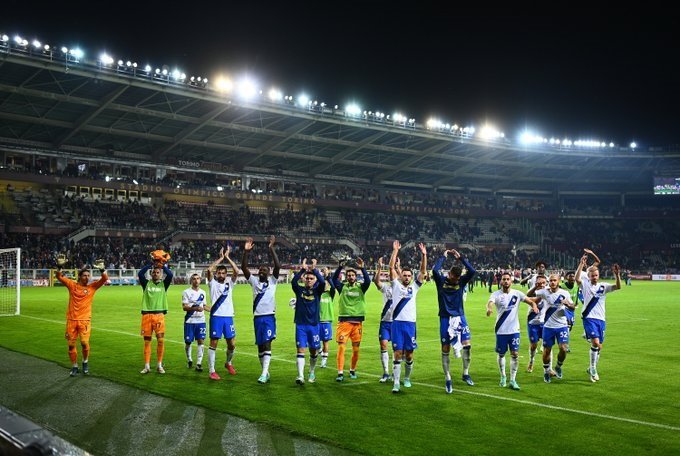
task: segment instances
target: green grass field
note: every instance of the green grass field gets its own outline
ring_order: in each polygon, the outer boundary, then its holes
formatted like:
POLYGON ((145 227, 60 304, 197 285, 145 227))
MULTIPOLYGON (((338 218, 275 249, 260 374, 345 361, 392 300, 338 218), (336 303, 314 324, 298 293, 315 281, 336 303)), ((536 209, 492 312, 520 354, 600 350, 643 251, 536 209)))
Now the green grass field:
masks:
MULTIPOLYGON (((250 286, 242 285, 235 289, 237 349, 234 363, 239 375, 228 376, 223 366, 225 341, 221 341, 217 368, 223 381, 209 381, 207 370, 200 374, 186 367, 182 336, 183 313, 179 304, 183 285, 170 287, 171 309, 167 316, 166 375, 139 375, 143 362, 140 332, 140 287, 109 287, 99 290, 94 302, 90 365, 92 375, 269 425, 365 454, 529 454, 535 451, 575 454, 673 454, 680 450, 680 357, 677 350, 680 326, 675 310, 680 283, 637 282, 607 297, 607 336, 599 365, 600 383, 592 384, 586 372, 589 345, 582 339, 579 319, 572 334, 571 350, 564 367, 564 378, 545 385, 540 366, 531 374, 525 372, 528 355, 528 342, 523 321, 518 392, 499 387, 493 332, 494 317, 485 317, 484 305, 490 294, 477 287, 467 300, 466 311, 473 336, 471 374, 477 385, 470 387, 460 382, 461 360, 451 358, 455 394, 445 395, 439 343, 435 285, 427 284, 418 296, 418 342, 411 388, 398 395, 391 394, 391 384, 377 383, 381 372, 377 331, 381 302, 380 293, 372 286, 368 294, 370 314, 365 324, 358 379, 334 382, 336 344, 332 343, 328 369, 317 369, 317 384, 296 385, 295 347, 292 309, 287 305, 292 292, 287 284, 278 286, 277 339, 273 344, 272 379, 266 386, 256 382, 260 369, 253 335, 250 286)), ((64 376, 68 376, 68 359, 64 334, 67 291, 63 288, 26 288, 22 290, 22 316, 0 318, 0 345, 13 350, 63 364, 64 376)))

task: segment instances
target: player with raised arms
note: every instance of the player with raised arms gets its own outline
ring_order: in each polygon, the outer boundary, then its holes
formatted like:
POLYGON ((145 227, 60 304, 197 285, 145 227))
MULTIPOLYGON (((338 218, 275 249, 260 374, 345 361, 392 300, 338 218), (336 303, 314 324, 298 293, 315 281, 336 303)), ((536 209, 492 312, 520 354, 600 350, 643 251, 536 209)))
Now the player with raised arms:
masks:
POLYGON ((262 367, 262 371, 257 383, 264 384, 270 381, 269 367, 271 360, 271 343, 276 337, 276 321, 275 317, 276 305, 276 290, 280 269, 280 263, 275 248, 275 236, 271 235, 269 239, 268 248, 273 261, 273 270, 270 275, 270 266, 260 265, 257 276, 252 275, 248 268, 248 256, 253 249, 254 243, 252 238, 246 238, 241 267, 245 278, 252 287, 253 295, 253 306, 255 342, 258 347, 258 355, 262 367))
MULTIPOLYGON (((383 283, 381 280, 381 274, 383 266, 383 260, 381 256, 378 261, 377 269, 373 279, 373 282, 381 293, 383 298, 383 305, 381 313, 381 317, 378 336, 380 346, 381 362, 383 370, 383 374, 379 381, 381 383, 386 383, 391 377, 389 373, 389 357, 388 350, 391 339, 391 331, 393 319, 392 316, 392 288, 391 283, 383 283)), ((395 267, 399 276, 401 273, 399 258, 397 258, 395 267)))
POLYGON ((437 259, 432 269, 432 273, 437 289, 440 323, 440 339, 442 351, 442 366, 445 376, 445 390, 448 395, 454 391, 450 371, 450 351, 452 343, 462 345, 463 369, 462 381, 473 387, 474 383, 469 375, 470 355, 471 347, 470 343, 471 335, 470 329, 465 316, 464 307, 465 287, 473 280, 476 270, 456 249, 444 250, 443 255, 437 259), (462 263, 466 270, 464 275, 461 266, 452 266, 446 276, 441 272, 444 262, 450 253, 462 263))
POLYGON ((595 265, 588 268, 587 276, 582 270, 587 267, 588 254, 592 252, 584 248, 586 253, 582 257, 575 274, 575 280, 582 289, 584 301, 584 307, 581 314, 586 337, 591 342, 590 355, 590 364, 588 370, 591 382, 600 381, 597 369, 600 354, 605 337, 606 324, 605 319, 605 303, 606 295, 621 288, 620 266, 615 263, 612 268, 615 278, 615 284, 599 283, 599 268, 595 265))
POLYGON ((90 345, 92 304, 96 291, 107 282, 108 276, 102 259, 96 260, 93 266, 100 270, 101 276, 98 281, 90 283, 91 275, 89 269, 84 268, 78 271, 78 280, 74 281, 62 275, 62 269, 68 262, 64 254, 60 254, 56 261, 57 268, 56 279, 68 289, 69 295, 69 300, 66 315, 66 328, 65 337, 67 341, 69 358, 72 364, 70 376, 77 376, 79 372, 77 359, 78 355, 76 345, 79 338, 82 350, 82 371, 84 375, 89 375, 89 361, 90 345))
POLYGON ((172 283, 173 277, 172 271, 168 268, 167 263, 171 256, 161 249, 151 252, 151 262, 140 269, 138 273, 139 282, 143 289, 142 304, 142 319, 141 334, 144 340, 144 367, 140 373, 145 374, 150 373, 150 363, 152 334, 156 333, 157 345, 157 372, 161 374, 166 373, 163 364, 164 349, 165 321, 164 317, 168 310, 167 290, 172 283), (150 270, 151 280, 146 279, 146 273, 150 270), (164 272, 166 278, 162 278, 164 272))
POLYGON ((233 293, 235 284, 240 271, 237 265, 230 257, 231 247, 227 246, 226 250, 221 248, 217 259, 211 264, 207 271, 212 305, 210 309, 210 333, 209 362, 209 377, 213 380, 221 380, 215 369, 215 362, 217 345, 221 337, 225 337, 227 344, 227 355, 225 366, 230 375, 237 375, 233 365, 233 360, 235 348, 235 335, 233 293), (225 258, 232 268, 232 274, 228 277, 226 265, 220 264, 225 258))
POLYGON ((296 360, 298 375, 295 382, 300 385, 304 384, 305 353, 308 346, 310 355, 310 367, 308 381, 313 384, 316 380, 315 369, 318 351, 321 347, 319 330, 320 326, 320 299, 325 290, 325 280, 316 268, 317 260, 312 258, 312 263, 308 267, 306 258, 302 261, 301 269, 293 277, 291 285, 296 297, 294 321, 296 325, 296 336, 297 356, 296 360), (302 278, 304 286, 298 284, 302 278))
POLYGON ((357 282, 357 273, 355 269, 350 268, 345 271, 346 281, 340 281, 340 274, 347 259, 340 259, 338 267, 332 277, 333 284, 339 294, 339 306, 338 325, 336 331, 336 340, 338 344, 337 363, 337 373, 336 382, 344 382, 344 371, 346 343, 349 339, 352 343, 352 354, 349 374, 351 379, 358 378, 356 371, 358 363, 361 340, 366 311, 366 305, 365 294, 371 283, 367 272, 365 268, 363 259, 357 257, 356 266, 362 270, 363 280, 361 284, 357 282))
POLYGON ((397 239, 393 243, 393 250, 390 260, 390 278, 392 282, 392 295, 393 301, 391 310, 393 319, 392 328, 393 365, 393 384, 392 393, 400 393, 401 360, 405 358, 404 387, 408 388, 412 386, 410 379, 414 361, 413 352, 417 348, 416 331, 416 297, 427 273, 427 253, 424 243, 419 243, 418 248, 421 253, 421 262, 418 276, 414 279, 413 271, 407 267, 402 268, 401 275, 397 277, 396 266, 396 261, 401 244, 397 239))

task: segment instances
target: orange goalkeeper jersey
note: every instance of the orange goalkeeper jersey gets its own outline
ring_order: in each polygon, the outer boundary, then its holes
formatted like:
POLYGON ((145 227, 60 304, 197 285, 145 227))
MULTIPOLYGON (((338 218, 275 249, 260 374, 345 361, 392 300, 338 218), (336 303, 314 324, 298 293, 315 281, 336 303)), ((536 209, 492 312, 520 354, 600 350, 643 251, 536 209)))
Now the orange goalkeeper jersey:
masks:
POLYGON ((56 274, 56 278, 68 288, 69 292, 69 302, 66 314, 67 320, 91 320, 92 302, 96 291, 107 282, 108 278, 105 274, 97 281, 84 286, 73 280, 67 278, 60 274, 56 274))

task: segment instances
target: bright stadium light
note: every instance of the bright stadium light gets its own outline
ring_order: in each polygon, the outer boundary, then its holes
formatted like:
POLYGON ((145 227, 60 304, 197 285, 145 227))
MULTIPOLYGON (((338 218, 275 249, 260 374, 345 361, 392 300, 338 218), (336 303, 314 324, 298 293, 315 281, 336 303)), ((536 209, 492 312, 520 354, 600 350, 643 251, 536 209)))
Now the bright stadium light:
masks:
POLYGON ((5 43, 9 41, 9 36, 5 34, 4 34, 0 37, 0 41, 1 41, 5 43))
POLYGON ((613 148, 615 146, 614 142, 610 142, 609 145, 610 148, 613 148))
POLYGON ((309 106, 310 101, 309 97, 306 94, 302 94, 298 96, 298 102, 297 104, 301 107, 305 108, 309 106))
POLYGON ((41 42, 39 40, 35 39, 34 39, 32 43, 33 47, 37 49, 41 48, 42 46, 41 42))
POLYGON ((216 187, 218 191, 223 191, 223 187, 218 185, 217 187, 216 187))
POLYGON ((247 100, 253 98, 258 94, 258 90, 254 81, 249 78, 245 77, 237 84, 239 96, 247 100))
POLYGON ((502 133, 493 127, 494 126, 486 125, 479 130, 478 136, 482 139, 487 140, 495 140, 501 137, 502 133))
POLYGON ((637 146, 636 142, 631 142, 630 144, 630 148, 633 149, 637 148, 637 146))
POLYGON ((113 57, 112 57, 106 53, 101 53, 99 57, 99 60, 102 64, 107 65, 111 65, 114 61, 113 57))
POLYGON ((347 105, 345 110, 347 114, 348 114, 352 116, 360 116, 362 112, 362 109, 356 104, 352 103, 348 105, 347 105))
POLYGON ((268 96, 270 100, 275 102, 280 101, 281 101, 283 96, 281 91, 278 90, 274 88, 271 88, 268 93, 268 96))

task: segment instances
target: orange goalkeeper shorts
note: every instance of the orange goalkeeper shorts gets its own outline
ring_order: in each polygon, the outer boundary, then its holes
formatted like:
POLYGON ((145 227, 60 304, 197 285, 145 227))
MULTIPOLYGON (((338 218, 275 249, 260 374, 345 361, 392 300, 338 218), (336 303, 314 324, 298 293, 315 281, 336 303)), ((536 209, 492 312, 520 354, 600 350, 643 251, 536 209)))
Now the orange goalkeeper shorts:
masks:
POLYGON ((91 320, 67 320, 65 337, 69 342, 77 340, 80 336, 80 342, 84 344, 89 342, 91 331, 91 320))
POLYGON ((362 332, 363 322, 352 322, 342 321, 338 323, 336 331, 336 341, 339 343, 345 343, 349 340, 354 343, 358 343, 361 342, 362 336, 362 332))
POLYGON ((165 315, 161 313, 147 313, 142 315, 141 335, 147 337, 151 337, 153 332, 155 332, 157 336, 165 333, 165 315))

